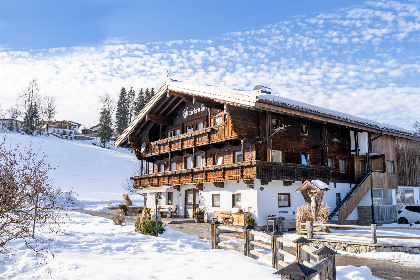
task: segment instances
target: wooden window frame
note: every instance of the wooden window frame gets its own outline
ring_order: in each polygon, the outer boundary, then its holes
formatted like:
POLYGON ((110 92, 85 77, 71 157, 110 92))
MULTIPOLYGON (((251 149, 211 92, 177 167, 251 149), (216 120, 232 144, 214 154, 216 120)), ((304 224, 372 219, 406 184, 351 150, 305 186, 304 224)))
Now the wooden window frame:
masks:
POLYGON ((234 193, 236 194, 232 194, 232 208, 240 208, 242 207, 242 200, 241 193, 234 193), (240 203, 241 205, 237 206, 235 206, 235 196, 239 196, 241 198, 240 203))
POLYGON ((194 158, 194 168, 201 168, 203 167, 203 155, 201 154, 196 154, 194 158), (198 160, 197 162, 197 157, 200 157, 200 161, 198 162, 200 162, 200 166, 198 167, 197 164, 198 160))
POLYGON ((193 168, 193 160, 191 155, 187 156, 184 156, 183 159, 183 169, 186 170, 193 168), (188 169, 188 159, 189 157, 191 161, 191 165, 190 163, 191 166, 188 169))
POLYGON ((344 159, 339 159, 339 173, 343 173, 342 174, 346 173, 347 170, 346 165, 346 160, 344 159), (344 170, 341 170, 341 166, 340 164, 341 162, 345 163, 343 164, 344 170))
POLYGON ((243 156, 243 152, 241 151, 234 151, 233 155, 234 157, 234 163, 239 163, 244 161, 243 156), (237 161, 237 154, 241 153, 239 154, 241 154, 241 159, 242 157, 241 161, 237 161))
POLYGON ((167 138, 170 138, 174 136, 174 132, 172 129, 171 131, 167 131, 166 134, 167 138), (169 135, 170 134, 172 135, 169 135))
POLYGON ((278 208, 291 207, 291 194, 289 193, 278 193, 278 208), (286 206, 280 206, 279 204, 280 200, 279 199, 280 195, 286 195, 288 198, 288 205, 286 206))
POLYGON ((170 169, 172 170, 170 171, 176 171, 177 169, 177 163, 176 162, 172 162, 171 165, 170 169), (175 166, 175 169, 172 168, 175 166))
POLYGON ((159 173, 161 173, 165 172, 165 165, 166 164, 163 163, 159 164, 159 171, 158 169, 159 173), (161 167, 163 167, 163 171, 162 172, 161 167))
POLYGON ((201 130, 204 129, 204 122, 201 122, 197 123, 197 130, 201 130), (199 128, 200 125, 202 125, 202 128, 199 128))
POLYGON ((386 170, 387 174, 395 174, 395 166, 394 161, 388 161, 387 159, 386 164, 386 170), (391 165, 392 169, 391 171, 393 172, 390 172, 389 167, 389 162, 391 165))
POLYGON ((303 136, 308 136, 310 133, 310 125, 306 123, 300 123, 300 135, 303 136), (304 125, 305 126, 308 128, 306 129, 307 131, 306 135, 305 133, 302 133, 302 129, 304 125))
POLYGON ((280 118, 274 117, 271 119, 271 126, 272 130, 276 130, 277 129, 282 128, 284 127, 283 122, 284 121, 280 118))
POLYGON ((178 136, 182 134, 182 130, 180 129, 175 129, 175 136, 178 136), (179 131, 179 135, 178 133, 179 131))
POLYGON ((221 205, 220 194, 212 194, 212 207, 216 207, 217 208, 221 207, 221 205), (219 204, 217 207, 214 202, 215 201, 214 198, 215 196, 219 196, 219 204))
POLYGON ((186 125, 185 130, 186 128, 186 133, 189 133, 194 131, 194 125, 192 124, 188 124, 190 125, 186 125), (188 131, 189 127, 193 130, 192 131, 188 131))
POLYGON ((173 205, 174 201, 173 200, 174 196, 174 192, 167 192, 166 203, 168 205, 173 205), (169 196, 171 196, 168 194, 171 194, 172 198, 172 201, 169 200, 169 196))

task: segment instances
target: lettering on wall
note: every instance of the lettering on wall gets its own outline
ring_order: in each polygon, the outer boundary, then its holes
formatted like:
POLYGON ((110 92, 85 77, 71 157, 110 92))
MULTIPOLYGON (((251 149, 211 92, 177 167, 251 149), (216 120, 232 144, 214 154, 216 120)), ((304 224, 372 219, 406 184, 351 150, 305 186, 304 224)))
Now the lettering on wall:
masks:
POLYGON ((200 107, 195 108, 191 108, 187 106, 184 109, 182 114, 184 118, 186 118, 195 114, 205 111, 207 109, 205 105, 202 104, 200 107))

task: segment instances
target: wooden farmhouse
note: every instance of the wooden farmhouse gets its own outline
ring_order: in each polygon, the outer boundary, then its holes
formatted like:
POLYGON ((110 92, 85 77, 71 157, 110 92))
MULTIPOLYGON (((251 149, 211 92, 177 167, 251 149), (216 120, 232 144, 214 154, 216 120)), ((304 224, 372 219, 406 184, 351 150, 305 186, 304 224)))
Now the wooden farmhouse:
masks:
POLYGON ((160 205, 178 205, 178 216, 190 218, 198 207, 206 207, 207 221, 218 211, 229 211, 234 213, 240 210, 251 215, 259 226, 264 225, 268 216, 272 215, 290 220, 294 220, 297 207, 306 204, 302 194, 295 191, 306 181, 319 180, 329 185, 324 195, 324 203, 330 206, 331 218, 341 223, 350 222, 364 223, 394 221, 398 205, 406 203, 418 203, 420 179, 419 160, 420 139, 409 132, 356 117, 272 95, 267 87, 256 86, 254 90, 246 91, 223 89, 217 87, 192 85, 168 79, 151 100, 116 141, 115 145, 121 147, 131 147, 139 161, 141 174, 131 178, 138 192, 147 194, 147 207, 155 207, 155 193, 160 192, 162 197, 160 205), (415 198, 406 202, 406 197, 415 198))

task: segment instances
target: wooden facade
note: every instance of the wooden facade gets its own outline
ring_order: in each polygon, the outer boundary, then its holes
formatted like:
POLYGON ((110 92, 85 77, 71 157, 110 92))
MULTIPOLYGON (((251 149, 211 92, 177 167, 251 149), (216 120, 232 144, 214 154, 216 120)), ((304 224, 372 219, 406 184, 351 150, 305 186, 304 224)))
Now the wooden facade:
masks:
POLYGON ((418 170, 412 175, 408 175, 418 162, 418 138, 393 131, 385 132, 376 127, 368 127, 361 124, 322 115, 318 113, 285 107, 244 95, 212 93, 210 88, 207 92, 176 85, 172 89, 169 82, 162 87, 116 142, 117 146, 131 146, 141 163, 142 173, 132 178, 136 189, 164 186, 173 186, 179 189, 179 185, 194 184, 199 188, 204 183, 211 183, 221 188, 226 181, 244 181, 249 188, 253 188, 254 180, 261 180, 261 185, 276 180, 292 182, 318 179, 328 183, 332 182, 337 183, 344 182, 356 185, 349 195, 335 210, 339 215, 340 221, 344 221, 371 188, 396 189, 399 183, 418 183, 420 176, 418 170), (350 132, 369 132, 369 152, 360 154, 357 142, 357 133, 354 140, 350 132), (352 149, 352 140, 356 148, 352 149))

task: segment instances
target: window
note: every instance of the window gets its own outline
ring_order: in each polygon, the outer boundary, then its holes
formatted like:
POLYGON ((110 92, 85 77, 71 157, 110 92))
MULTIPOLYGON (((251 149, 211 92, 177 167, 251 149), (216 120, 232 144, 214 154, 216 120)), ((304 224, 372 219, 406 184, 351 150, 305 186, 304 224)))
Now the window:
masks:
POLYGON ((148 163, 148 174, 153 174, 154 172, 154 167, 153 163, 149 162, 148 163))
POLYGON ((340 141, 340 135, 338 130, 333 130, 332 133, 332 140, 335 141, 340 141))
POLYGON ((398 189, 396 193, 396 197, 397 203, 407 204, 414 203, 414 190, 412 189, 398 189))
POLYGON ((198 123, 197 126, 197 130, 200 130, 204 128, 204 124, 202 123, 198 123))
POLYGON ((271 158, 272 162, 282 162, 282 151, 278 150, 272 150, 271 153, 271 158))
POLYGON ((333 158, 328 158, 327 163, 328 167, 332 168, 333 166, 333 158))
POLYGON ((235 208, 240 208, 241 206, 241 194, 233 194, 232 197, 232 207, 235 208))
POLYGON ((192 167, 192 160, 191 156, 186 156, 188 157, 184 157, 184 169, 191 169, 192 167))
POLYGON ((214 156, 214 160, 213 165, 222 165, 223 163, 223 155, 221 155, 215 154, 214 156))
POLYGON ((340 193, 336 193, 336 206, 338 206, 341 202, 341 194, 340 193))
POLYGON ((339 159, 339 172, 341 173, 345 173, 346 171, 346 161, 341 159, 339 159))
POLYGON ((176 136, 181 135, 181 130, 180 129, 176 129, 175 132, 175 134, 176 136))
POLYGON ((288 193, 279 193, 278 196, 278 207, 290 207, 291 203, 290 205, 290 194, 288 193))
POLYGON ((301 157, 301 164, 306 165, 310 165, 310 154, 302 154, 301 157))
POLYGON ((373 200, 373 204, 376 205, 392 205, 392 190, 390 189, 374 189, 372 190, 373 200))
POLYGON ((392 161, 387 161, 387 173, 392 174, 394 174, 394 162, 392 161))
POLYGON ((280 119, 272 119, 271 121, 272 125, 272 129, 274 130, 279 129, 283 127, 282 120, 280 119))
POLYGON ((300 134, 303 135, 308 135, 309 133, 309 125, 307 124, 301 124, 300 127, 300 134))
POLYGON ((212 194, 212 207, 220 207, 220 194, 212 194))
POLYGON ((167 131, 167 136, 168 138, 173 137, 173 131, 167 131))
POLYGON ((365 161, 360 161, 360 172, 362 173, 366 173, 367 171, 367 162, 365 161))
POLYGON ((171 171, 173 171, 177 170, 177 166, 176 162, 172 162, 171 165, 171 171))
POLYGON ((221 125, 223 122, 223 118, 222 117, 218 117, 216 118, 215 119, 215 125, 221 125))
POLYGON ((173 205, 173 192, 168 192, 167 195, 167 203, 165 204, 169 205, 173 205))
POLYGON ((165 165, 164 164, 160 164, 159 167, 159 172, 165 172, 165 165))
POLYGON ((234 162, 237 163, 238 163, 243 161, 243 158, 242 151, 238 151, 234 152, 234 162))
POLYGON ((194 167, 197 168, 201 168, 202 166, 202 156, 200 155, 196 155, 195 158, 194 167))
POLYGON ((186 130, 187 133, 192 132, 193 132, 193 126, 191 125, 187 125, 186 130))

